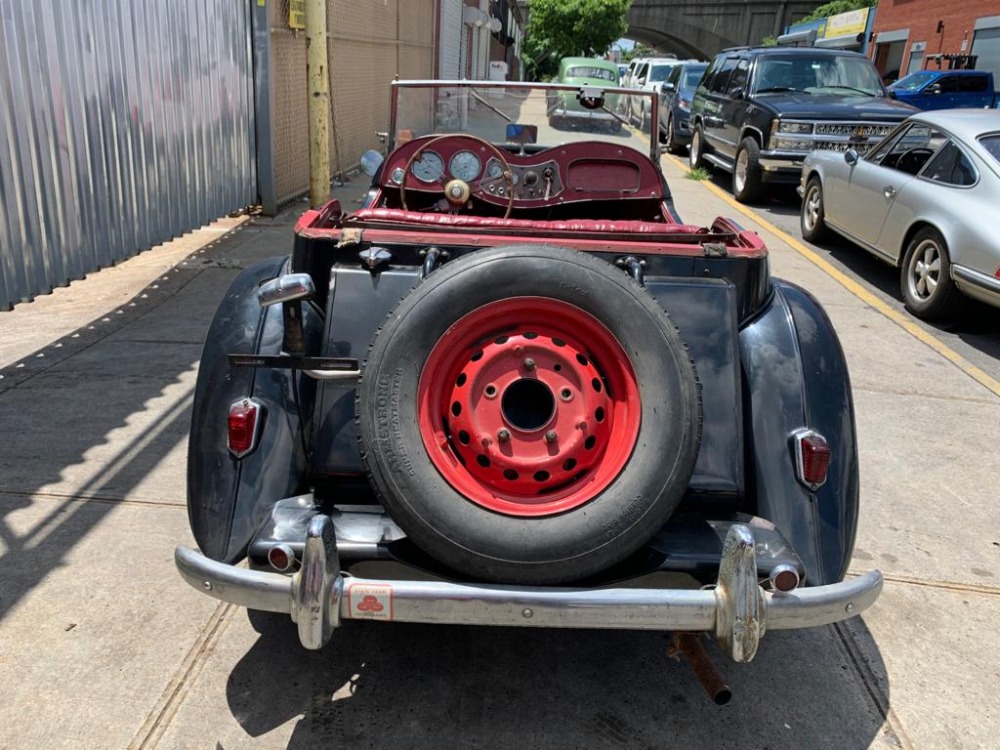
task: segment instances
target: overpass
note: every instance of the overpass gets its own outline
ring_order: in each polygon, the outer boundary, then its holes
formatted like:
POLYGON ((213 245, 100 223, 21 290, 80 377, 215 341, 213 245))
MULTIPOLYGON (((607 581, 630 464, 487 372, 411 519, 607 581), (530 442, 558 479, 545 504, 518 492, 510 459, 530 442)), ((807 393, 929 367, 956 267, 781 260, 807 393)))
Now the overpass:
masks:
POLYGON ((758 44, 764 36, 778 36, 786 26, 810 13, 823 2, 810 0, 634 0, 626 17, 629 27, 628 37, 652 47, 660 53, 674 53, 680 58, 710 59, 714 54, 727 47, 758 44))

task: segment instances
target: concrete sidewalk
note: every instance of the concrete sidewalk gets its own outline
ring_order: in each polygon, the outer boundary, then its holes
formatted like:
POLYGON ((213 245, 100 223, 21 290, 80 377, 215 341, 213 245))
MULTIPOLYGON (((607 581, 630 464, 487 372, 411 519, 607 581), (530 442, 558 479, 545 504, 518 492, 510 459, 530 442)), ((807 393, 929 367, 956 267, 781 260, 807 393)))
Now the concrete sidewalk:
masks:
MULTIPOLYGON (((837 627, 767 634, 759 657, 750 665, 721 664, 736 698, 722 709, 710 705, 685 667, 661 657, 667 642, 661 634, 509 630, 349 623, 322 654, 301 651, 291 625, 259 635, 239 609, 217 604, 182 583, 171 562, 175 543, 192 544, 184 505, 186 440, 198 356, 214 307, 241 267, 259 258, 288 253, 296 210, 273 219, 255 218, 202 231, 212 243, 166 245, 0 316, 0 421, 8 432, 0 458, 0 663, 7 698, 0 706, 0 748, 309 747, 331 744, 371 747, 625 747, 920 748, 995 747, 1000 728, 995 624, 1000 618, 1000 549, 992 485, 1000 474, 1000 399, 850 292, 778 237, 760 230, 771 249, 773 273, 807 287, 822 301, 840 333, 851 366, 861 444, 863 513, 855 557, 856 571, 879 566, 889 578, 882 600, 865 617, 837 627)), ((668 159, 665 167, 681 216, 696 224, 736 212, 668 159)), ((348 210, 366 188, 360 179, 337 192, 348 210)))

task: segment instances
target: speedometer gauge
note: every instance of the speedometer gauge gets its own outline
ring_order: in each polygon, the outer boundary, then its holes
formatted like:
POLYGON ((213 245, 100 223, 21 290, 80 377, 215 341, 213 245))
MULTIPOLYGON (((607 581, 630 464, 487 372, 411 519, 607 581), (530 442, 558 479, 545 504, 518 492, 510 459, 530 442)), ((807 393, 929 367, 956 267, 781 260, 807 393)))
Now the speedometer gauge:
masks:
POLYGON ((481 161, 473 152, 464 150, 456 153, 451 159, 449 163, 449 171, 452 176, 467 182, 471 182, 479 175, 481 168, 481 161))
POLYGON ((438 180, 444 175, 444 162, 441 156, 435 152, 427 150, 423 152, 420 157, 412 166, 412 172, 421 182, 430 183, 438 180))

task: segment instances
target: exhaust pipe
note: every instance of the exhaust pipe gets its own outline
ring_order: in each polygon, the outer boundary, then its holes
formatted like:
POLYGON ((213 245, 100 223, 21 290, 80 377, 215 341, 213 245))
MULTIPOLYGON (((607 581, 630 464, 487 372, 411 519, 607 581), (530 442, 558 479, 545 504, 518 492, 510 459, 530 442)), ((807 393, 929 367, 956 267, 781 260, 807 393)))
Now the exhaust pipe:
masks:
POLYGON ((689 632, 682 632, 673 634, 673 644, 668 650, 667 655, 673 658, 683 657, 691 667, 696 677, 708 695, 716 705, 725 705, 732 698, 732 692, 700 642, 698 634, 689 632))

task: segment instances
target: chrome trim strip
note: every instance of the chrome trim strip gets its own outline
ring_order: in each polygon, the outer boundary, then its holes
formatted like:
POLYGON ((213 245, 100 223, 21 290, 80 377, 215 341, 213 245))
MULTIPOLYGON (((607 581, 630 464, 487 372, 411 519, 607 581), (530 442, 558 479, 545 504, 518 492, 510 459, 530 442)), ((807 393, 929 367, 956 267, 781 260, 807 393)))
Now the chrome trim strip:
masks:
POLYGON ((953 263, 951 268, 952 276, 956 279, 970 283, 982 288, 982 289, 996 294, 1000 294, 1000 279, 988 275, 965 266, 958 265, 953 263))
POLYGON ((766 591, 757 584, 752 532, 746 525, 733 525, 725 542, 718 586, 713 590, 608 588, 595 589, 513 586, 425 581, 363 579, 339 572, 331 519, 321 515, 310 525, 302 569, 293 576, 239 568, 208 559, 196 551, 178 547, 174 559, 183 578, 195 588, 215 598, 249 608, 292 614, 299 625, 300 639, 307 648, 322 648, 341 619, 377 619, 419 623, 648 630, 707 631, 716 634, 731 659, 749 662, 765 629, 789 629, 829 624, 860 614, 876 600, 882 587, 882 575, 876 570, 851 580, 782 594, 766 591), (358 594, 352 604, 351 592, 358 594))

